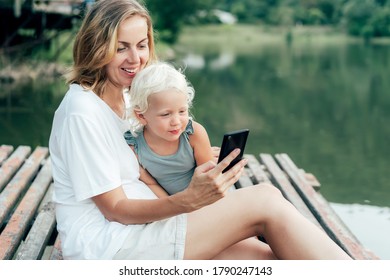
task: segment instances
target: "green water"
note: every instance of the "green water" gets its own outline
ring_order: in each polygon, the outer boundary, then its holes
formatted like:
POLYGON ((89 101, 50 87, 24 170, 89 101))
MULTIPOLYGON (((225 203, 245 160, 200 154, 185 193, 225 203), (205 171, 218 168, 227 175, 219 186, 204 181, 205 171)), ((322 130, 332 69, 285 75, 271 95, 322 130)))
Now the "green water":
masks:
MULTIPOLYGON (((388 210, 390 206, 390 152, 388 148, 390 141, 390 45, 367 46, 359 43, 337 43, 327 44, 309 43, 289 46, 283 43, 262 45, 247 53, 214 46, 209 51, 189 49, 174 62, 186 67, 186 73, 196 90, 194 107, 192 111, 198 121, 204 124, 214 145, 220 145, 223 133, 242 128, 250 128, 250 135, 246 152, 256 155, 260 153, 288 153, 298 166, 314 174, 322 184, 321 193, 330 201, 337 204, 379 207, 378 212, 370 212, 371 217, 380 218, 379 222, 368 227, 359 227, 356 235, 368 246, 383 258, 390 259, 390 245, 387 239, 380 240, 379 244, 371 244, 372 240, 379 241, 376 232, 390 231, 390 215, 388 210)), ((53 112, 59 103, 66 89, 62 80, 48 81, 37 79, 18 85, 3 83, 0 88, 0 144, 47 146, 53 112)), ((355 218, 360 213, 354 208, 355 218)))
POLYGON ((197 93, 193 112, 196 118, 206 126, 214 144, 218 144, 224 131, 246 127, 251 129, 247 152, 255 154, 262 152, 272 153, 287 152, 298 165, 315 174, 324 185, 322 192, 329 200, 342 203, 370 203, 381 206, 390 206, 390 151, 388 147, 390 140, 390 78, 390 46, 366 47, 359 45, 327 46, 302 49, 289 48, 283 46, 270 46, 255 55, 238 55, 230 53, 203 56, 203 67, 198 63, 191 68, 195 55, 188 56, 183 59, 187 65, 188 77, 196 88, 197 93), (226 65, 218 69, 218 63, 226 65))

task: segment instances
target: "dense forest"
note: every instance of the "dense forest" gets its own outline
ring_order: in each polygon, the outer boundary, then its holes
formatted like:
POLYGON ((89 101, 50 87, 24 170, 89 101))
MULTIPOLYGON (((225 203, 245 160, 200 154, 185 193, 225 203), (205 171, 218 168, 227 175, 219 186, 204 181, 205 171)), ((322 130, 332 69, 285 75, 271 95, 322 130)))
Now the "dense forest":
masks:
POLYGON ((159 33, 162 40, 173 43, 178 38, 182 25, 189 24, 219 23, 220 19, 214 11, 219 10, 231 13, 239 23, 245 23, 271 25, 290 27, 298 25, 325 25, 334 27, 348 35, 359 36, 369 39, 375 37, 385 37, 390 36, 390 0, 172 0, 168 1, 162 0, 144 0, 154 18, 155 26, 159 33))

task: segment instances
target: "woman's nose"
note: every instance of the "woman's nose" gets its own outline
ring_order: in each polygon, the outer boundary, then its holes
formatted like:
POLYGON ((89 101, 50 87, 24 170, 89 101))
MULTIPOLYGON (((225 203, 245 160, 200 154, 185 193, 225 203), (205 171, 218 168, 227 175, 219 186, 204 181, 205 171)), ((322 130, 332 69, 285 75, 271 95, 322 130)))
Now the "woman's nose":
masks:
POLYGON ((138 63, 140 61, 140 57, 137 50, 133 48, 130 48, 128 52, 128 56, 127 58, 128 62, 133 63, 138 63))

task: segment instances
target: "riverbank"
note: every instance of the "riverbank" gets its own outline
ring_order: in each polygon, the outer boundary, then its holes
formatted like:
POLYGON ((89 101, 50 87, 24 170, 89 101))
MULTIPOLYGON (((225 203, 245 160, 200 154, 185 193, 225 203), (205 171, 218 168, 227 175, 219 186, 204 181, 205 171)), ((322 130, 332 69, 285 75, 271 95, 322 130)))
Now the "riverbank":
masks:
POLYGON ((10 64, 4 67, 0 71, 0 84, 12 84, 18 82, 22 82, 40 79, 49 80, 58 78, 62 76, 66 71, 66 66, 62 64, 55 62, 45 62, 43 61, 36 64, 33 64, 28 62, 18 65, 14 66, 10 64))
POLYGON ((239 24, 235 25, 216 25, 186 26, 183 30, 176 45, 174 47, 175 51, 179 53, 187 53, 194 50, 210 53, 217 51, 232 51, 242 53, 253 54, 259 51, 260 48, 278 44, 284 44, 290 48, 296 45, 309 44, 317 49, 323 46, 336 45, 343 43, 363 45, 390 45, 390 38, 377 38, 373 39, 369 42, 365 42, 362 37, 354 37, 346 35, 343 31, 333 27, 319 26, 295 26, 290 28, 286 27, 273 27, 261 25, 252 25, 239 24))
MULTIPOLYGON (((212 25, 190 26, 184 27, 178 41, 175 45, 171 46, 163 42, 156 42, 156 49, 158 56, 161 60, 174 60, 176 56, 194 49, 198 50, 203 48, 208 51, 218 48, 233 49, 242 52, 256 52, 259 46, 280 43, 297 44, 308 41, 316 45, 338 43, 343 41, 354 42, 361 45, 363 42, 361 38, 349 37, 339 30, 328 27, 316 27, 296 26, 293 28, 275 27, 271 27, 260 25, 256 25, 234 24, 236 25, 212 25)), ((16 59, 5 57, 3 53, 0 59, 0 84, 9 84, 14 82, 38 79, 55 79, 64 74, 67 68, 71 64, 72 50, 73 42, 65 44, 65 47, 59 52, 56 48, 63 46, 65 41, 72 35, 72 31, 66 31, 57 39, 48 50, 46 45, 44 48, 31 50, 32 55, 20 57, 19 55, 16 59), (52 57, 57 57, 54 61, 52 57)), ((371 44, 390 44, 390 38, 383 38, 381 39, 372 39, 371 44)))

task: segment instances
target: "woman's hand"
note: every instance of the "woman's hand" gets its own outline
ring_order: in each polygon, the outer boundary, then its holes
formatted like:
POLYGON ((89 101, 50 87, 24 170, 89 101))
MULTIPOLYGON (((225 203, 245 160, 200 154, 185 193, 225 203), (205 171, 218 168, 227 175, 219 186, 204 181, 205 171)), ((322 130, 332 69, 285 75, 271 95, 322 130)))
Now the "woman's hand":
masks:
POLYGON ((246 158, 240 161, 228 171, 224 173, 221 173, 239 153, 239 149, 236 149, 218 164, 211 160, 197 167, 195 170, 192 180, 186 189, 171 196, 163 196, 158 199, 128 199, 121 186, 110 191, 103 193, 92 198, 92 199, 108 221, 115 221, 124 224, 141 224, 160 220, 174 216, 179 214, 191 212, 213 203, 225 196, 226 191, 238 180, 242 173, 247 162, 246 158))
POLYGON ((226 191, 239 179, 248 160, 243 159, 227 172, 223 173, 222 172, 230 163, 235 158, 239 155, 240 149, 236 149, 231 153, 222 161, 217 165, 213 160, 201 165, 196 168, 192 179, 187 189, 175 195, 179 204, 182 206, 187 207, 188 212, 190 212, 205 206, 211 204, 225 196, 226 191))
POLYGON ((213 156, 214 158, 215 163, 219 162, 218 161, 219 156, 220 152, 220 147, 213 146, 212 148, 211 146, 213 156))

